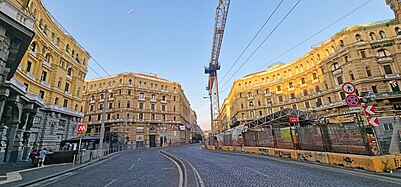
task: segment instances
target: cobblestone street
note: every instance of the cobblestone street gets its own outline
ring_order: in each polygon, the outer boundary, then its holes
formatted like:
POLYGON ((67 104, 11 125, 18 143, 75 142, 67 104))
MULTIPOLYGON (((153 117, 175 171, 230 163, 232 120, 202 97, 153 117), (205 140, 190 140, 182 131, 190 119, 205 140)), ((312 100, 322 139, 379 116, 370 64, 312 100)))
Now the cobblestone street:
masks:
POLYGON ((206 186, 397 186, 401 185, 378 176, 375 178, 367 178, 361 170, 361 174, 353 175, 338 172, 337 167, 327 167, 327 169, 322 169, 322 167, 315 167, 315 164, 302 163, 307 165, 302 165, 291 163, 286 163, 287 159, 278 159, 284 161, 276 161, 276 159, 270 159, 246 156, 242 155, 237 155, 201 150, 199 146, 188 146, 171 149, 169 152, 179 156, 190 162, 198 171, 206 186))

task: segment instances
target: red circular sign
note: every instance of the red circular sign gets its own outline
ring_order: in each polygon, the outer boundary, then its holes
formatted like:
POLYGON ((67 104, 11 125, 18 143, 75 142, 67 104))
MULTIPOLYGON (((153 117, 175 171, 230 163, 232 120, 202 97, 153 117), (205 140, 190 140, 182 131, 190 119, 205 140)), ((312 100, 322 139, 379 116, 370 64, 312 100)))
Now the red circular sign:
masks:
POLYGON ((342 91, 347 94, 351 94, 355 92, 356 91, 356 87, 350 82, 347 82, 343 84, 342 87, 342 91))
POLYGON ((361 100, 357 97, 359 96, 353 95, 348 95, 345 100, 348 106, 354 107, 358 105, 360 101, 361 100))

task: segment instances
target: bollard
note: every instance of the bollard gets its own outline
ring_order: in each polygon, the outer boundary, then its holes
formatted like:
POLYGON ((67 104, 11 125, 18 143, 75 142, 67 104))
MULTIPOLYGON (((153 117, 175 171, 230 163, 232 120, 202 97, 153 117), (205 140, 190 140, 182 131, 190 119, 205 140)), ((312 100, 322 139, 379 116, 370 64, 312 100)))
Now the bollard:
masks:
POLYGON ((74 155, 73 160, 73 168, 75 165, 76 155, 74 155))

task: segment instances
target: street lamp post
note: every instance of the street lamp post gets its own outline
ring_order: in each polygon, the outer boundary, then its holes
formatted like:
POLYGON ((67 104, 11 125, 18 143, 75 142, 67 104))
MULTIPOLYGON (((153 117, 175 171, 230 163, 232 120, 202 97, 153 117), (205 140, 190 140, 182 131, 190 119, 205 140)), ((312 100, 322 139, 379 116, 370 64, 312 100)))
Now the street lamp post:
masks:
POLYGON ((106 110, 107 100, 108 90, 104 89, 106 90, 103 90, 104 94, 103 92, 104 100, 102 112, 102 117, 100 133, 100 137, 99 148, 101 152, 100 156, 102 157, 103 155, 103 145, 105 129, 105 120, 106 110))

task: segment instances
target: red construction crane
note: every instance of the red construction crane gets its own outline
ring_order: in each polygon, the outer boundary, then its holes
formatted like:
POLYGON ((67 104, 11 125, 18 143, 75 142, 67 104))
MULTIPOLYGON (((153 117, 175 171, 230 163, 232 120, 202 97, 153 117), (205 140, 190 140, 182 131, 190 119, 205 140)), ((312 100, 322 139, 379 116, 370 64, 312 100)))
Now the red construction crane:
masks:
POLYGON ((218 117, 220 109, 219 98, 218 84, 217 71, 221 68, 218 60, 224 32, 228 12, 230 0, 219 0, 219 4, 216 9, 216 13, 214 29, 213 43, 212 44, 211 60, 209 64, 209 67, 205 67, 205 74, 209 74, 209 78, 207 90, 209 91, 211 110, 211 130, 214 135, 214 124, 218 117))

